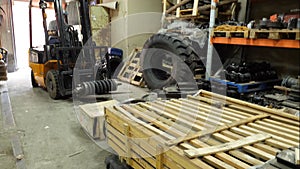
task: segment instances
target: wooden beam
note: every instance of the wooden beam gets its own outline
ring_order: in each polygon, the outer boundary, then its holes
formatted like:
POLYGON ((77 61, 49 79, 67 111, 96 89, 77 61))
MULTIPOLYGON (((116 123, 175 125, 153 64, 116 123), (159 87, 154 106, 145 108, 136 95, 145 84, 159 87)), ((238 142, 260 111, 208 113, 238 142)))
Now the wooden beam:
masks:
POLYGON ((164 14, 168 14, 175 10, 181 6, 186 4, 187 3, 191 1, 192 0, 184 0, 180 2, 173 6, 167 10, 166 9, 166 13, 164 14))
MULTIPOLYGON (((217 3, 217 7, 224 5, 225 5, 239 1, 237 0, 223 0, 225 1, 220 1, 222 2, 217 3)), ((210 6, 212 5, 209 4, 205 5, 198 7, 198 10, 201 11, 199 12, 208 10, 212 7, 210 6)))
POLYGON ((196 133, 188 134, 188 135, 184 137, 180 137, 176 139, 168 141, 167 144, 169 146, 171 146, 179 143, 182 142, 193 139, 199 137, 201 137, 212 134, 213 133, 218 132, 234 127, 244 124, 252 122, 256 120, 257 120, 269 117, 269 115, 263 114, 255 116, 242 120, 225 125, 217 127, 215 130, 211 131, 212 130, 201 131, 196 133))
POLYGON ((198 8, 199 0, 194 0, 193 9, 192 15, 195 16, 198 14, 198 8))
POLYGON ((300 154, 299 148, 295 148, 295 163, 296 165, 300 165, 300 156, 299 158, 300 154))
POLYGON ((267 139, 270 138, 271 138, 271 136, 267 134, 257 134, 239 140, 230 142, 215 146, 204 148, 200 148, 193 150, 186 150, 184 151, 186 155, 190 158, 202 157, 202 156, 214 154, 220 152, 224 152, 240 148, 244 146, 250 145, 267 139))

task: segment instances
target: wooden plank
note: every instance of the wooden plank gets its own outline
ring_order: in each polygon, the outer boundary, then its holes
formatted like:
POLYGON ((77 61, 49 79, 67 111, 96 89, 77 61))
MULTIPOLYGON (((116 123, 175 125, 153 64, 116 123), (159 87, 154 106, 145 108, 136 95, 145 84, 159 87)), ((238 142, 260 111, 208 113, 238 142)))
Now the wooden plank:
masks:
POLYGON ((216 158, 215 158, 212 156, 206 156, 204 159, 204 161, 217 168, 222 169, 235 169, 235 167, 229 165, 216 158))
MULTIPOLYGON (((221 161, 213 156, 207 155, 209 156, 205 156, 204 155, 203 160, 206 161, 212 165, 212 166, 220 168, 224 167, 227 168, 232 168, 232 166, 228 165, 229 164, 222 162, 224 161, 221 161)), ((191 141, 191 144, 195 146, 195 148, 208 147, 209 147, 209 145, 205 143, 202 142, 202 141, 195 139, 191 141)), ((224 153, 218 153, 221 154, 226 154, 224 153)), ((216 143, 214 144, 218 144, 220 143, 216 143)), ((184 143, 180 144, 181 145, 184 143)))
POLYGON ((189 116, 177 111, 175 111, 162 105, 160 105, 156 103, 151 103, 151 105, 146 104, 144 103, 140 103, 140 105, 152 111, 154 111, 162 115, 167 115, 172 114, 172 120, 180 122, 184 122, 185 125, 190 126, 196 129, 201 130, 205 130, 206 128, 201 126, 205 126, 207 123, 206 124, 206 119, 197 120, 194 118, 190 116, 189 116), (194 124, 192 123, 190 122, 194 122, 194 124), (165 113, 166 112, 168 113, 165 113))
POLYGON ((296 165, 300 165, 300 153, 299 148, 295 148, 295 163, 296 165))
POLYGON ((144 121, 140 120, 132 115, 128 112, 122 108, 118 106, 115 106, 115 108, 119 111, 123 113, 121 114, 127 114, 125 115, 131 119, 132 122, 132 120, 140 125, 144 126, 145 128, 149 129, 149 130, 154 132, 161 136, 165 137, 169 139, 174 139, 174 137, 165 132, 158 129, 149 124, 145 123, 144 121))
MULTIPOLYGON (((236 168, 243 169, 249 168, 251 167, 247 164, 235 158, 234 158, 227 154, 223 152, 218 152, 220 153, 216 153, 215 157, 216 157, 230 165, 236 168)), ((200 145, 204 145, 201 147, 208 147, 210 146, 204 143, 201 143, 202 142, 198 140, 198 142, 202 144, 200 145)), ((215 142, 210 142, 212 146, 219 145, 223 143, 218 144, 215 142)), ((218 134, 220 133, 216 133, 213 135, 218 134)), ((226 142, 227 142, 227 140, 223 141, 226 142)), ((235 151, 234 149, 233 151, 235 151)))
POLYGON ((247 107, 242 105, 232 104, 228 104, 228 108, 234 109, 240 111, 250 114, 263 114, 264 112, 254 109, 250 107, 247 107))
MULTIPOLYGON (((247 162, 248 163, 254 165, 262 164, 263 162, 260 161, 246 154, 245 153, 238 150, 232 150, 228 152, 230 153, 228 154, 230 154, 236 157, 237 158, 247 162)), ((218 140, 222 140, 222 142, 229 142, 234 141, 234 139, 226 136, 227 135, 222 135, 218 133, 216 133, 212 135, 218 139, 218 140)), ((231 135, 233 134, 236 139, 238 139, 245 138, 239 135, 237 135, 233 133, 231 135)), ((231 133, 230 131, 226 130, 223 132, 227 133, 231 133)), ((257 143, 255 144, 260 144, 258 143, 257 143)))
POLYGON ((280 122, 270 119, 264 119, 261 121, 264 121, 270 124, 274 124, 275 125, 285 127, 283 128, 294 130, 299 132, 300 130, 299 125, 298 127, 293 125, 285 124, 287 123, 280 122))
POLYGON ((199 103, 198 105, 192 104, 186 100, 186 101, 177 100, 175 99, 171 99, 171 101, 175 103, 180 104, 183 106, 188 107, 195 110, 200 111, 202 111, 209 114, 210 118, 212 116, 216 116, 217 118, 221 116, 223 118, 232 122, 234 121, 238 121, 239 120, 244 118, 238 118, 230 115, 234 113, 229 113, 226 111, 222 110, 222 108, 218 109, 210 106, 210 108, 207 107, 207 108, 208 109, 201 107, 199 103))
POLYGON ((175 103, 175 105, 171 102, 166 102, 165 104, 163 103, 157 103, 174 110, 175 111, 179 112, 180 114, 183 113, 187 115, 192 117, 194 119, 193 121, 197 120, 198 118, 205 121, 206 123, 218 125, 224 125, 224 123, 220 122, 220 120, 216 118, 208 118, 209 115, 204 113, 205 112, 197 111, 196 111, 187 107, 183 107, 177 104, 177 106, 175 103))
POLYGON ((223 130, 225 131, 221 131, 220 133, 225 136, 236 140, 239 139, 243 138, 243 136, 239 135, 228 130, 223 130))
POLYGON ((230 128, 234 127, 251 122, 256 120, 261 119, 268 117, 269 117, 269 115, 263 114, 261 115, 259 115, 251 117, 247 119, 242 120, 229 124, 222 126, 217 127, 214 131, 208 131, 210 130, 202 131, 192 134, 188 134, 188 135, 184 137, 180 137, 173 140, 168 141, 166 144, 170 146, 170 145, 174 145, 184 141, 190 140, 198 137, 202 137, 208 135, 209 135, 215 132, 219 132, 230 128))
POLYGON ((130 128, 128 124, 126 123, 123 124, 125 136, 125 156, 126 160, 129 165, 132 165, 131 160, 132 162, 131 158, 132 156, 131 151, 132 153, 130 139, 131 137, 130 132, 130 128))
POLYGON ((207 155, 214 154, 218 152, 227 151, 234 149, 235 149, 248 145, 252 144, 271 138, 271 136, 266 134, 257 134, 252 136, 251 136, 235 141, 223 144, 223 145, 216 146, 205 148, 200 148, 196 150, 186 150, 184 151, 186 155, 190 158, 193 158, 207 155))
POLYGON ((247 169, 251 167, 251 166, 231 156, 225 153, 217 153, 215 156, 221 160, 234 167, 240 169, 247 169))
MULTIPOLYGON (((280 150, 272 147, 268 145, 259 143, 257 143, 253 145, 254 147, 266 152, 274 156, 276 156, 277 153, 281 151, 280 150)), ((267 142, 268 141, 272 139, 270 139, 268 140, 266 140, 266 144, 267 142)))
POLYGON ((196 109, 194 109, 188 106, 186 106, 176 103, 170 101, 166 101, 168 107, 169 106, 177 110, 177 111, 184 112, 182 111, 187 112, 191 114, 198 114, 203 116, 204 117, 208 117, 210 118, 206 121, 211 120, 211 122, 215 122, 219 125, 224 125, 225 123, 229 123, 233 122, 224 118, 221 118, 222 114, 214 113, 212 112, 214 111, 205 110, 200 108, 196 109))
POLYGON ((190 159, 184 155, 184 154, 183 150, 175 146, 169 150, 165 152, 166 156, 167 156, 172 159, 185 168, 192 169, 213 169, 213 167, 207 164, 201 160, 196 158, 194 159, 190 159))
POLYGON ((212 106, 216 106, 217 108, 222 107, 225 105, 225 101, 227 100, 216 100, 204 97, 198 96, 194 96, 188 95, 187 97, 188 99, 192 99, 200 101, 208 104, 212 106))
MULTIPOLYGON (((180 17, 180 6, 178 6, 176 10, 176 16, 177 18, 180 17)), ((181 2, 181 0, 177 0, 177 4, 180 4, 181 2)), ((188 0, 183 0, 186 1, 188 0)), ((168 9, 167 12, 169 11, 168 9)), ((189 1, 190 1, 191 0, 189 0, 189 1)), ((176 6, 176 5, 175 4, 175 6, 176 6)))
POLYGON ((163 16, 165 16, 167 8, 167 0, 163 0, 163 16))
POLYGON ((152 139, 147 139, 149 145, 155 146, 158 144, 164 144, 164 143, 168 138, 169 137, 165 137, 163 133, 158 133, 154 130, 151 130, 151 126, 147 125, 149 124, 137 123, 135 122, 130 119, 112 108, 106 108, 105 115, 106 113, 106 121, 110 124, 116 128, 118 127, 118 130, 122 132, 123 130, 123 126, 121 126, 121 124, 126 123, 130 124, 131 130, 130 132, 136 136, 134 137, 141 138, 150 138, 152 139), (155 136, 157 137, 152 137, 155 136))
MULTIPOLYGON (((275 156, 273 156, 270 154, 254 147, 252 146, 243 146, 243 149, 251 154, 252 154, 258 157, 259 158, 261 158, 265 160, 268 160, 274 157, 275 156)), ((231 141, 232 141, 232 139, 227 137, 227 138, 223 136, 223 139, 228 142, 231 141)), ((236 151, 238 150, 232 150, 234 151, 229 151, 231 152, 236 151)))
POLYGON ((181 114, 179 117, 179 112, 174 111, 170 109, 164 107, 160 105, 155 104, 157 103, 152 103, 151 105, 143 103, 139 103, 139 105, 148 109, 148 110, 156 112, 158 115, 167 117, 171 120, 176 122, 176 121, 180 123, 187 125, 185 126, 190 126, 190 128, 194 128, 199 130, 203 130, 206 129, 200 125, 202 125, 202 123, 204 127, 204 125, 201 121, 196 121, 191 117, 183 115, 181 114), (194 124, 190 122, 195 121, 195 124, 194 124))
POLYGON ((283 150, 293 147, 294 146, 283 143, 281 141, 273 140, 275 139, 271 139, 264 141, 267 142, 265 143, 272 146, 283 150))
POLYGON ((279 136, 285 138, 287 138, 294 141, 298 141, 299 143, 299 137, 295 136, 296 135, 291 135, 286 133, 278 132, 277 130, 271 129, 267 127, 262 126, 254 123, 249 123, 248 126, 255 128, 262 131, 266 133, 268 133, 279 136))
POLYGON ((237 150, 233 150, 235 151, 229 151, 229 155, 230 154, 235 157, 244 161, 252 165, 262 165, 263 163, 263 162, 249 155, 237 150))
POLYGON ((189 106, 196 107, 201 107, 203 108, 212 110, 217 113, 223 113, 228 115, 236 119, 243 119, 248 117, 252 115, 247 114, 245 115, 246 114, 241 114, 238 112, 227 111, 229 110, 225 108, 227 107, 222 107, 221 110, 217 108, 207 105, 202 104, 198 104, 201 102, 194 100, 181 99, 177 100, 173 99, 174 101, 179 103, 180 101, 184 103, 185 104, 189 104, 189 106))
POLYGON ((256 121, 255 123, 263 126, 266 127, 277 130, 279 132, 287 133, 288 134, 295 135, 299 137, 300 135, 299 131, 297 131, 289 129, 276 125, 267 123, 267 122, 260 121, 256 121))
POLYGON ((298 121, 288 119, 283 117, 277 116, 273 116, 270 118, 280 122, 295 126, 295 127, 299 127, 300 129, 300 122, 298 121))
MULTIPOLYGON (((297 142, 281 137, 278 136, 273 134, 269 133, 272 137, 272 139, 280 141, 282 144, 286 144, 286 147, 296 146, 299 145, 299 142, 297 142)), ((252 128, 248 126, 243 125, 238 128, 241 130, 242 130, 250 132, 249 136, 250 135, 258 133, 262 133, 263 131, 258 130, 254 128, 252 128)))
POLYGON ((164 161, 163 160, 163 155, 164 157, 163 152, 164 152, 162 147, 161 146, 157 146, 156 151, 157 155, 156 156, 156 169, 163 169, 163 165, 164 161))
POLYGON ((158 114, 153 111, 148 111, 148 110, 137 105, 133 105, 131 106, 138 110, 164 123, 168 125, 169 126, 171 126, 180 131, 186 133, 191 131, 192 130, 191 128, 193 127, 198 128, 195 126, 186 127, 188 126, 179 125, 182 123, 184 124, 187 123, 188 125, 188 121, 181 119, 176 120, 176 121, 169 118, 168 117, 170 116, 165 116, 165 114, 158 114))
POLYGON ((177 4, 176 4, 167 10, 165 13, 168 14, 177 9, 178 10, 179 9, 180 11, 180 6, 181 6, 191 1, 192 0, 182 0, 184 1, 177 0, 177 4))
POLYGON ((198 8, 199 0, 194 0, 193 8, 192 15, 193 16, 197 16, 198 12, 198 8))
MULTIPOLYGON (((167 133, 168 133, 173 136, 178 137, 183 136, 186 134, 173 128, 171 129, 173 130, 170 130, 171 128, 172 127, 165 124, 160 121, 159 121, 152 117, 139 111, 135 109, 134 109, 128 105, 123 105, 122 108, 123 108, 129 112, 134 114, 143 119, 154 124, 161 130, 166 132, 167 133)), ((137 118, 136 116, 135 118, 137 118)))
POLYGON ((267 161, 268 160, 272 159, 276 156, 274 156, 261 150, 251 146, 247 146, 243 147, 244 150, 253 155, 257 157, 267 161))
POLYGON ((282 117, 283 117, 294 120, 299 122, 300 121, 300 117, 298 117, 294 115, 288 114, 277 110, 271 109, 254 104, 247 102, 246 102, 236 99, 224 96, 210 92, 203 90, 201 90, 200 94, 203 94, 218 98, 223 99, 225 99, 227 101, 248 107, 261 111, 274 115, 276 115, 282 117))
MULTIPOLYGON (((277 149, 265 144, 257 143, 255 144, 253 144, 253 146, 269 153, 273 155, 277 155, 275 154, 281 150, 279 150, 277 149)), ((228 138, 228 137, 234 139, 234 140, 243 138, 243 136, 238 135, 227 130, 223 131, 221 133, 228 138)), ((225 138, 220 136, 223 136, 218 133, 216 133, 212 135, 219 138, 217 139, 224 139, 221 141, 225 141, 227 140, 222 138, 225 138)), ((273 140, 271 139, 267 139, 266 141, 269 140, 273 140)))

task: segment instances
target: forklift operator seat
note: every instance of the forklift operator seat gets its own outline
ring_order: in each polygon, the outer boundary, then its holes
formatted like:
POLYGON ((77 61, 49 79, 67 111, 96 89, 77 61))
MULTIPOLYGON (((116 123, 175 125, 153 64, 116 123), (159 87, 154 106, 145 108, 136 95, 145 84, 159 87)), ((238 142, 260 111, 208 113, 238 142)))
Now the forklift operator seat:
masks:
POLYGON ((56 20, 53 20, 49 22, 48 31, 47 30, 48 36, 48 40, 50 45, 53 44, 57 44, 61 41, 59 41, 57 25, 56 20))

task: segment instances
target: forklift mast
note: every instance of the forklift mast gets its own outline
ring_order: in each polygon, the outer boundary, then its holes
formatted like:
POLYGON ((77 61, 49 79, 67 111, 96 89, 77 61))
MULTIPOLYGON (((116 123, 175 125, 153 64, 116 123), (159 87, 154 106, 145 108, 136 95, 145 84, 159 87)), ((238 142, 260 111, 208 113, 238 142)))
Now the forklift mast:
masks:
MULTIPOLYGON (((64 11, 62 3, 62 0, 40 0, 39 5, 39 6, 42 10, 43 18, 43 24, 45 35, 45 45, 49 45, 49 43, 48 38, 49 38, 46 19, 47 19, 47 16, 45 10, 47 7, 47 3, 45 2, 52 2, 54 5, 55 14, 57 27, 59 33, 60 45, 62 47, 67 47, 74 46, 74 44, 70 43, 70 42, 67 30, 68 30, 68 26, 65 20, 64 11)), ((79 0, 79 9, 80 17, 81 33, 83 37, 82 44, 86 44, 88 41, 92 36, 91 32, 91 28, 89 16, 89 4, 88 0, 79 0)), ((30 27, 30 33, 32 36, 32 31, 30 27)), ((32 0, 30 0, 30 5, 32 4, 32 0)), ((30 16, 30 25, 32 21, 30 16)), ((32 45, 32 41, 31 39, 31 43, 32 45)))

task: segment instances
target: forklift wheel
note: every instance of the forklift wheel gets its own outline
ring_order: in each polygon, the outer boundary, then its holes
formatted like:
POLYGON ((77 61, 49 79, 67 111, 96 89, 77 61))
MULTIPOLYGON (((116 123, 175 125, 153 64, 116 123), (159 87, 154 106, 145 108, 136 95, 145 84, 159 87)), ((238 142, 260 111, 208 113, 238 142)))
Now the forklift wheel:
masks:
POLYGON ((61 95, 60 95, 58 79, 58 71, 56 70, 49 70, 46 77, 46 84, 49 95, 52 99, 56 99, 60 98, 61 95))
POLYGON ((34 77, 34 74, 32 69, 31 72, 31 83, 33 88, 39 87, 38 86, 38 85, 34 77))

